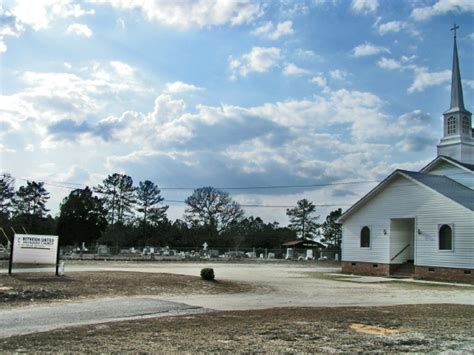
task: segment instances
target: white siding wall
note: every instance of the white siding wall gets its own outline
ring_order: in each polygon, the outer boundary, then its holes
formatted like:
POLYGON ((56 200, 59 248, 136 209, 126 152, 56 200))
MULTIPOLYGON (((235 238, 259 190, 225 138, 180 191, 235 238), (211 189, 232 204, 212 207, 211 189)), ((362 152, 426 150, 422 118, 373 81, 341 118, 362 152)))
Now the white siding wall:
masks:
POLYGON ((363 261, 381 263, 390 263, 390 218, 416 218, 416 229, 421 231, 421 234, 415 233, 415 261, 416 265, 468 268, 474 268, 474 212, 465 208, 445 197, 427 189, 402 177, 397 177, 378 194, 344 221, 343 232, 342 257, 344 261, 363 261), (454 224, 454 251, 438 251, 438 224, 454 224), (360 229, 365 225, 371 226, 371 249, 360 248, 360 229), (383 233, 385 228, 387 235, 383 233))
POLYGON ((474 190, 474 172, 469 172, 444 161, 439 163, 436 167, 431 170, 426 172, 435 175, 441 175, 446 176, 474 190))

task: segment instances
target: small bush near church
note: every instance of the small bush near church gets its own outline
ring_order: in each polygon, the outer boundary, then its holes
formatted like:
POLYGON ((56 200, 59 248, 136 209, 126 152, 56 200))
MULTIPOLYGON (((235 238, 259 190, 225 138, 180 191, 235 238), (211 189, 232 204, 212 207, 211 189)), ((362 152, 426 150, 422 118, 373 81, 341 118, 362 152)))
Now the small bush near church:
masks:
POLYGON ((215 278, 214 270, 211 268, 203 268, 200 273, 202 279, 204 280, 213 281, 215 278))

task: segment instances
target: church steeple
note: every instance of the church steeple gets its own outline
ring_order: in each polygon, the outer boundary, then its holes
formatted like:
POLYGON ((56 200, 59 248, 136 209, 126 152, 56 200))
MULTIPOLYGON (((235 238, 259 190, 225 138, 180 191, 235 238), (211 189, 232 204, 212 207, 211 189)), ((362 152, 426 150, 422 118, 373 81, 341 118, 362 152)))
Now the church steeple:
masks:
POLYGON ((456 30, 460 27, 455 24, 451 30, 454 31, 454 44, 452 70, 451 95, 451 101, 449 110, 444 113, 444 133, 438 146, 438 155, 448 156, 462 162, 474 164, 474 141, 472 125, 471 113, 467 111, 464 105, 463 95, 456 36, 456 30))
POLYGON ((458 56, 456 36, 456 30, 460 27, 455 24, 454 23, 454 27, 450 30, 454 31, 454 45, 453 58, 452 71, 451 94, 451 101, 450 110, 465 110, 464 106, 463 93, 461 79, 458 56))

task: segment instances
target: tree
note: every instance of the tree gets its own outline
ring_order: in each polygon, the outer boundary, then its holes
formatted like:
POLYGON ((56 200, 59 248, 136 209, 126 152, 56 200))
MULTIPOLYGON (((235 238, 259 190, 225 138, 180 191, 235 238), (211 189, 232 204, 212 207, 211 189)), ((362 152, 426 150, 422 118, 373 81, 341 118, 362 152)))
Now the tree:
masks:
POLYGON ((232 200, 228 193, 211 187, 205 187, 194 190, 192 195, 188 197, 185 201, 188 207, 185 210, 185 218, 188 223, 195 224, 207 227, 211 237, 216 234, 220 234, 224 230, 232 223, 239 221, 243 218, 244 212, 238 203, 232 200))
POLYGON ((8 218, 10 214, 11 210, 13 197, 15 196, 14 185, 14 179, 11 175, 7 174, 2 174, 4 175, 0 175, 0 214, 8 218))
POLYGON ((23 215, 32 215, 40 217, 44 217, 49 210, 46 207, 46 203, 49 198, 49 194, 44 187, 44 182, 27 181, 26 186, 21 186, 16 193, 13 201, 14 209, 14 213, 16 216, 23 215))
POLYGON ((316 206, 310 201, 306 199, 301 199, 303 200, 298 201, 296 207, 291 209, 287 209, 286 214, 290 217, 290 222, 289 227, 297 232, 298 236, 303 239, 311 238, 317 235, 319 224, 316 222, 319 217, 314 215, 316 212, 316 206))
POLYGON ((143 214, 142 222, 144 234, 146 234, 146 227, 149 219, 155 224, 157 224, 166 219, 166 212, 169 206, 157 207, 164 199, 160 194, 159 188, 152 182, 148 180, 143 181, 145 182, 140 182, 137 191, 137 200, 138 206, 137 210, 143 214))
POLYGON ((97 193, 101 194, 104 201, 105 206, 108 211, 108 216, 110 224, 113 224, 117 222, 123 224, 127 215, 131 213, 133 204, 136 202, 135 193, 135 189, 133 186, 133 180, 130 176, 116 173, 114 173, 103 180, 103 185, 99 185, 94 189, 97 193))
POLYGON ((326 218, 325 222, 323 222, 321 226, 324 239, 322 240, 332 245, 337 248, 340 248, 341 244, 342 232, 342 225, 336 222, 338 218, 342 215, 342 211, 340 207, 339 209, 332 211, 326 218))
POLYGON ((63 201, 60 207, 60 214, 57 228, 57 232, 61 239, 61 244, 72 244, 84 242, 89 243, 97 240, 105 229, 107 225, 106 217, 107 213, 102 204, 101 200, 97 197, 93 196, 91 189, 87 187, 84 189, 77 189, 71 192, 63 201))

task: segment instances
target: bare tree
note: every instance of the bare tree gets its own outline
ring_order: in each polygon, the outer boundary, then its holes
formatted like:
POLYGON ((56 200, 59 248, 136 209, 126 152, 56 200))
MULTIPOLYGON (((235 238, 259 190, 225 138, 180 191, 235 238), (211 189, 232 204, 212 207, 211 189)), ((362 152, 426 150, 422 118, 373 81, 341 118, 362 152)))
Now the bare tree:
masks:
POLYGON ((244 212, 240 205, 231 198, 228 193, 211 187, 205 187, 194 190, 192 195, 187 198, 185 202, 188 206, 185 211, 185 218, 188 223, 202 225, 208 227, 211 234, 215 233, 219 234, 227 228, 232 223, 240 221, 244 217, 244 212))

